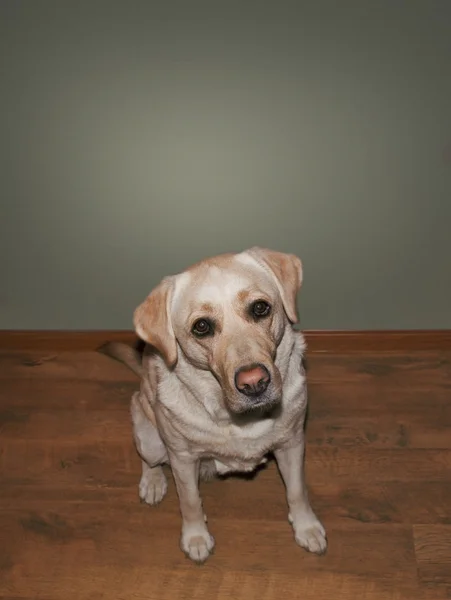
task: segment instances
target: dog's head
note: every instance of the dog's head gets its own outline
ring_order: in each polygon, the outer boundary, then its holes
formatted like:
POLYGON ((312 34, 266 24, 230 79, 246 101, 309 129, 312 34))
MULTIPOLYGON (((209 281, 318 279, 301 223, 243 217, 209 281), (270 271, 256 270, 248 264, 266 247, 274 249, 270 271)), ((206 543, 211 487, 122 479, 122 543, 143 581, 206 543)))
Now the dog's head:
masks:
POLYGON ((297 322, 296 297, 302 282, 302 263, 296 256, 255 247, 242 253, 221 255, 198 263, 180 274, 165 278, 135 311, 134 320, 136 334, 159 351, 169 368, 176 366, 179 351, 195 367, 212 373, 221 387, 225 402, 231 412, 241 413, 258 408, 269 408, 280 402, 282 391, 281 375, 275 364, 276 353, 287 326, 297 322))

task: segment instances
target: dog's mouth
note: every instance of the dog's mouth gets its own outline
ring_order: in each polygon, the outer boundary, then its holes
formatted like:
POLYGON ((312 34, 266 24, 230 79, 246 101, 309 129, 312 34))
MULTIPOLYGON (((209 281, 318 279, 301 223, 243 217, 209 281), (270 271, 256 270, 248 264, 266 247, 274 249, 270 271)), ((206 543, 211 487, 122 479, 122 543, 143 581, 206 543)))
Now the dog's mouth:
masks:
POLYGON ((235 424, 243 426, 244 425, 268 419, 275 419, 280 415, 282 408, 282 404, 279 399, 275 399, 271 402, 262 402, 251 406, 233 407, 235 408, 228 407, 232 420, 235 424))
POLYGON ((251 417, 255 419, 265 418, 269 415, 271 416, 273 412, 281 406, 281 398, 274 396, 267 398, 255 399, 251 401, 246 400, 237 402, 236 398, 232 401, 226 401, 227 408, 231 414, 238 417, 242 416, 251 417))

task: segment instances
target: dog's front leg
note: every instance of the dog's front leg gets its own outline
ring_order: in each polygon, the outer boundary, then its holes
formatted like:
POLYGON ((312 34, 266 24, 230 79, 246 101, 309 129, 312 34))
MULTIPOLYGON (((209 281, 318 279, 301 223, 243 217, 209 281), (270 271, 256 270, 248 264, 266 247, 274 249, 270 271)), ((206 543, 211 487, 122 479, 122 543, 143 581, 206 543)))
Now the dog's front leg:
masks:
POLYGON ((170 453, 170 462, 178 494, 182 521, 181 548, 194 562, 202 563, 207 559, 214 546, 214 540, 208 530, 199 492, 199 473, 200 461, 170 453))
POLYGON ((274 452, 277 463, 285 485, 289 512, 288 519, 292 525, 296 542, 301 546, 311 552, 321 554, 325 552, 327 547, 326 533, 322 525, 311 508, 306 487, 304 473, 304 443, 303 438, 301 443, 279 449, 274 452))

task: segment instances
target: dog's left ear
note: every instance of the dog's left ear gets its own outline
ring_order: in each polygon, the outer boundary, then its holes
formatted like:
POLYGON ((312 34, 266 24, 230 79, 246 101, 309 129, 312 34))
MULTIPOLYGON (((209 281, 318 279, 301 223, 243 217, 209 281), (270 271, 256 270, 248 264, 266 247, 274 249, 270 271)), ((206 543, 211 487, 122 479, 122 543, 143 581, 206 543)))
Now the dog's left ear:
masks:
POLYGON ((253 247, 247 251, 265 270, 270 271, 274 277, 280 293, 286 314, 292 323, 298 323, 298 317, 296 301, 297 295, 302 283, 303 274, 302 263, 300 259, 295 255, 274 251, 268 249, 257 247, 253 247))

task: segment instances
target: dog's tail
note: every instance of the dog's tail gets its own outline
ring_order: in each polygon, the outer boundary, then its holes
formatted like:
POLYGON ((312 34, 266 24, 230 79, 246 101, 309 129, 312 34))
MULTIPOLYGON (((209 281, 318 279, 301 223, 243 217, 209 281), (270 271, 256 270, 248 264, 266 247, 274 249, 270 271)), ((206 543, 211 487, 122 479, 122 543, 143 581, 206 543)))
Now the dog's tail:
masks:
POLYGON ((130 368, 134 373, 140 377, 142 377, 144 373, 142 365, 142 353, 139 348, 133 347, 121 342, 106 342, 96 350, 97 351, 124 364, 130 368))

